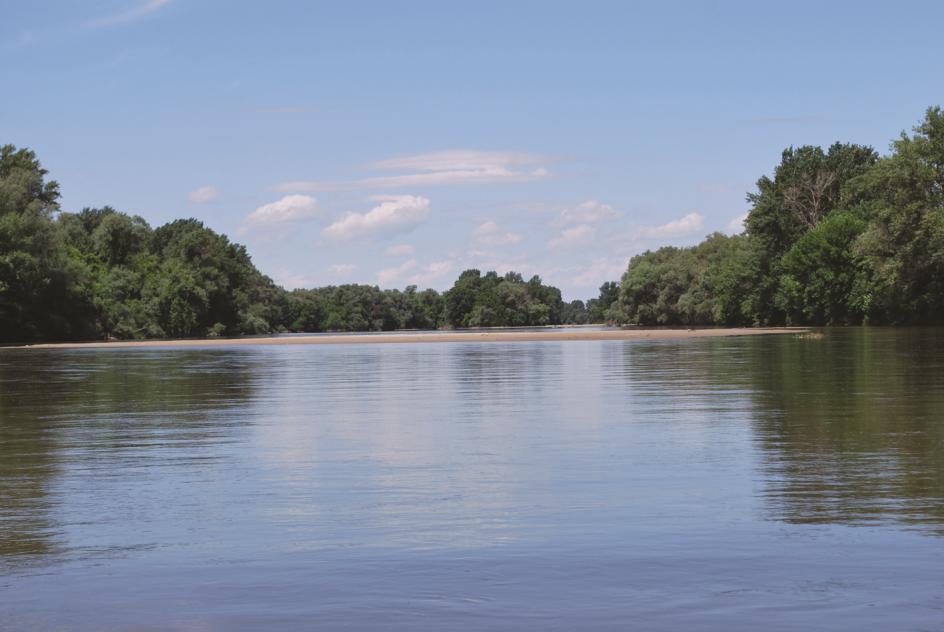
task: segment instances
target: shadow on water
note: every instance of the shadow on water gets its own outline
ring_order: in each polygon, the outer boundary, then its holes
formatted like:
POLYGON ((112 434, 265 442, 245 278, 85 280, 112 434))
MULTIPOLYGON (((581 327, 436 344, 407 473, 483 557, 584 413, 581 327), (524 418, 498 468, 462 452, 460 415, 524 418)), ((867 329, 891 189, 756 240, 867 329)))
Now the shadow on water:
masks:
POLYGON ((74 552, 66 537, 69 527, 59 511, 68 497, 106 486, 118 476, 162 462, 194 467, 215 457, 206 447, 219 442, 221 432, 230 435, 240 420, 224 413, 250 400, 253 391, 251 358, 231 353, 201 352, 148 353, 146 362, 137 354, 105 352, 31 352, 9 351, 0 356, 0 567, 29 565, 34 561, 46 564, 60 555, 74 552), (59 476, 65 466, 71 468, 70 477, 59 476))
POLYGON ((756 393, 755 433, 764 458, 763 466, 768 474, 763 494, 771 516, 791 523, 835 522, 850 523, 891 522, 926 525, 944 535, 944 393, 941 388, 944 369, 944 332, 933 330, 880 330, 860 329, 831 332, 823 340, 781 340, 755 350, 749 371, 756 393))
MULTIPOLYGON (((786 336, 704 341, 698 345, 671 344, 624 347, 624 360, 640 394, 669 388, 675 395, 698 398, 703 407, 707 399, 747 402, 747 415, 758 451, 758 492, 767 518, 795 524, 912 524, 944 536, 944 329, 840 329, 827 331, 823 338, 786 336)), ((722 406, 718 413, 732 414, 722 406)))

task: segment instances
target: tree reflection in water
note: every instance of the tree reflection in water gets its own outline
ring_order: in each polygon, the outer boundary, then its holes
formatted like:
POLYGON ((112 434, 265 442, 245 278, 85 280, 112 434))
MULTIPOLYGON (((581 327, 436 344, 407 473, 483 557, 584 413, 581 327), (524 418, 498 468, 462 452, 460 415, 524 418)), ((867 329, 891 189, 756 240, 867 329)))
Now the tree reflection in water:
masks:
POLYGON ((697 393, 706 406, 712 398, 726 398, 729 403, 746 397, 753 436, 761 458, 760 495, 769 518, 792 523, 890 523, 922 525, 944 535, 944 329, 881 329, 857 328, 828 330, 822 338, 793 336, 703 340, 695 344, 627 345, 622 353, 634 376, 648 376, 647 392, 697 393))
POLYGON ((0 565, 28 565, 39 555, 43 564, 70 551, 59 509, 70 493, 89 491, 87 487, 107 484, 109 478, 158 458, 194 468, 215 459, 211 447, 222 432, 233 434, 243 422, 231 413, 252 397, 253 354, 201 350, 133 353, 106 351, 40 352, 11 349, 3 352, 0 368, 0 565), (67 483, 58 475, 65 464, 73 470, 67 483))

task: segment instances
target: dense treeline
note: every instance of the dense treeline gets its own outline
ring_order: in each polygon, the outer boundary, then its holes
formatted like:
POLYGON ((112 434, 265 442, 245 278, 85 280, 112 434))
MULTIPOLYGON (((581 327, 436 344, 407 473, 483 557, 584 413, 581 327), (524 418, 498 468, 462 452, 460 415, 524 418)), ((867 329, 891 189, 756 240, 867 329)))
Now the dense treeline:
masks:
POLYGON ((0 152, 0 342, 108 338, 184 337, 256 334, 286 331, 352 331, 615 322, 649 325, 897 324, 944 323, 944 111, 932 107, 911 135, 903 133, 884 158, 866 146, 837 143, 826 149, 810 146, 786 149, 772 176, 763 176, 747 199, 751 205, 743 235, 714 234, 692 248, 666 247, 634 257, 620 283, 606 282, 595 299, 565 303, 559 291, 536 277, 466 270, 448 291, 384 290, 366 284, 286 291, 256 269, 245 249, 193 219, 175 221, 154 229, 143 219, 107 207, 70 213, 58 209, 59 190, 31 151, 4 146, 0 152))
POLYGON ((693 248, 663 248, 634 257, 621 281, 618 304, 611 312, 619 322, 653 325, 895 324, 944 323, 944 111, 932 107, 911 135, 903 133, 885 158, 865 146, 837 143, 826 149, 809 146, 786 149, 772 177, 762 177, 748 199, 751 205, 744 234, 730 237, 715 233, 693 248))
POLYGON ((193 219, 175 221, 154 229, 141 217, 130 216, 107 207, 71 213, 59 211, 59 185, 45 179, 46 173, 33 152, 4 145, 0 154, 0 342, 67 339, 180 337, 257 334, 286 331, 356 331, 475 326, 538 325, 600 321, 616 298, 613 284, 606 284, 597 300, 563 303, 558 289, 544 284, 538 276, 526 282, 516 272, 500 277, 494 272, 465 271, 452 289, 442 294, 432 289, 383 290, 373 285, 345 285, 287 292, 257 270, 245 249, 193 219))

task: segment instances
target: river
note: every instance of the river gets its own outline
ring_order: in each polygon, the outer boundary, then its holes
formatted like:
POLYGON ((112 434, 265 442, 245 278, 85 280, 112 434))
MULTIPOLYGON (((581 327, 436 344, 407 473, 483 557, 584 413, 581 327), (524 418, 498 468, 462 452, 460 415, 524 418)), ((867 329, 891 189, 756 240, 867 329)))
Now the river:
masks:
POLYGON ((942 629, 944 617, 944 329, 834 329, 819 336, 795 335, 679 340, 571 341, 71 350, 0 349, 0 630, 497 630, 510 628, 552 630, 785 630, 942 629))

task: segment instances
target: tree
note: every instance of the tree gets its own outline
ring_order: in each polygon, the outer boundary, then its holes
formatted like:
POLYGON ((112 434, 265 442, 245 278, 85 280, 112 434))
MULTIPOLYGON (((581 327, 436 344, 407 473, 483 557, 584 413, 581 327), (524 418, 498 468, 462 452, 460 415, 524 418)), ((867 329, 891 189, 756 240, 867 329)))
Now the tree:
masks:
POLYGON ((59 188, 55 181, 45 182, 46 173, 33 152, 7 145, 0 148, 0 341, 47 339, 61 339, 85 335, 90 306, 79 286, 82 269, 67 257, 53 217, 58 210, 59 188))
POLYGON ((940 107, 928 108, 924 120, 915 128, 912 137, 904 133, 893 144, 893 154, 853 182, 852 197, 858 204, 859 213, 872 221, 855 244, 855 253, 863 262, 864 274, 856 293, 859 306, 873 321, 899 323, 915 322, 940 323, 944 318, 944 114, 940 107))
POLYGON ((784 322, 785 316, 775 298, 781 273, 779 266, 780 260, 801 237, 844 203, 843 191, 850 181, 866 172, 878 162, 878 155, 872 148, 853 144, 834 143, 825 153, 820 147, 806 146, 785 149, 772 179, 764 175, 757 183, 757 191, 747 195, 752 207, 745 222, 747 234, 756 240, 759 278, 753 283, 755 294, 752 301, 759 311, 756 315, 757 322, 770 324, 784 322))
POLYGON ((862 321, 861 305, 855 302, 852 297, 858 274, 858 265, 850 246, 866 228, 866 222, 849 212, 832 214, 800 238, 783 258, 782 266, 783 273, 777 298, 780 308, 787 314, 789 322, 828 325, 857 323, 862 321))
POLYGON ((574 300, 569 303, 565 303, 562 312, 561 319, 563 323, 570 324, 586 324, 589 318, 587 308, 583 300, 574 300))
POLYGON ((597 323, 604 323, 611 319, 610 309, 617 303, 619 296, 619 283, 611 281, 607 281, 600 286, 599 291, 599 297, 587 301, 587 318, 588 322, 597 323))

